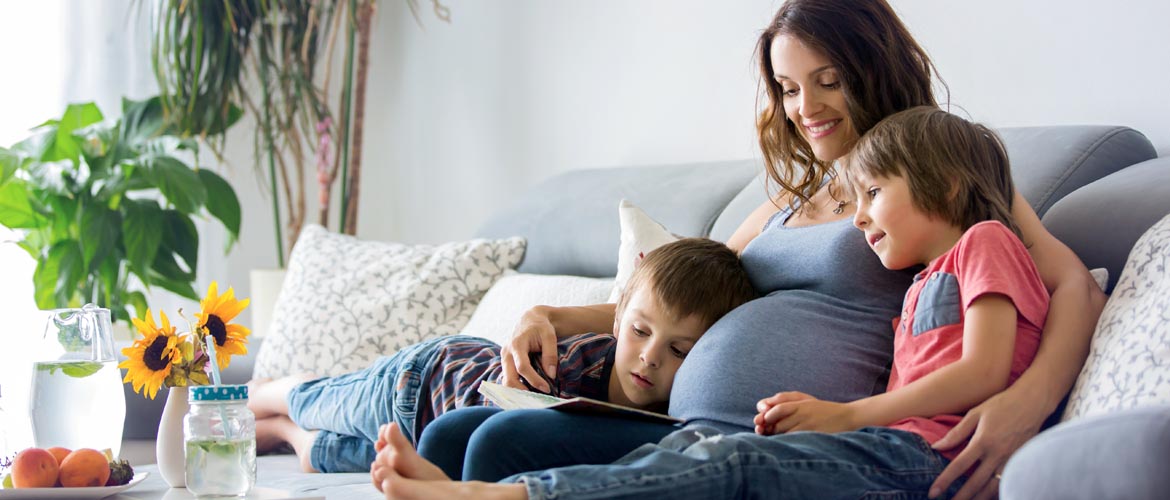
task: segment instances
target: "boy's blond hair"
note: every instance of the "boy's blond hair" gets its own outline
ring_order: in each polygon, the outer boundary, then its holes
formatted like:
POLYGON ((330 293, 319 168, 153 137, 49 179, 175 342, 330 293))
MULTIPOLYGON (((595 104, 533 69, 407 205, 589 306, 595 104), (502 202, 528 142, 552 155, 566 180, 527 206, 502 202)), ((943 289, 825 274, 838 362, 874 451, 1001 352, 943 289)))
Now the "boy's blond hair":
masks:
POLYGON ((842 160, 842 171, 847 183, 862 191, 867 186, 859 186, 855 177, 858 172, 874 178, 900 177, 907 182, 914 206, 925 213, 938 217, 964 230, 982 221, 995 220, 1004 224, 1019 237, 1021 233, 1011 214, 1015 191, 1006 149, 994 131, 932 106, 919 106, 889 116, 870 129, 842 160))
POLYGON ((723 243, 704 238, 685 238, 662 246, 648 253, 636 268, 622 293, 617 305, 617 314, 619 318, 634 291, 648 286, 657 302, 674 321, 695 315, 702 321, 705 329, 734 308, 757 297, 738 256, 723 243))

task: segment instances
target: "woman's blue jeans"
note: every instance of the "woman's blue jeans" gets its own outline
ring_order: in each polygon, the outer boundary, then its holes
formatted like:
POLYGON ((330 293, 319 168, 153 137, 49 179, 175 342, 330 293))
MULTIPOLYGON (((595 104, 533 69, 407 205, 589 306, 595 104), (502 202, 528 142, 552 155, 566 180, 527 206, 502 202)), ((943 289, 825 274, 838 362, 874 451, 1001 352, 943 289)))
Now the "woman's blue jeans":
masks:
MULTIPOLYGON (((504 480, 525 483, 529 499, 624 499, 667 498, 671 500, 726 498, 778 499, 807 498, 827 499, 892 498, 925 499, 929 487, 949 462, 917 434, 886 428, 874 427, 838 434, 803 432, 766 437, 750 433, 722 435, 710 427, 694 426, 673 433, 655 445, 644 445, 612 465, 584 465, 520 474, 504 480)), ((962 484, 955 484, 946 493, 952 496, 962 484)))
POLYGON ((607 417, 582 415, 550 410, 506 410, 485 407, 460 409, 441 416, 426 427, 419 441, 418 451, 425 458, 439 466, 449 477, 494 482, 518 473, 579 464, 609 464, 644 444, 655 443, 679 428, 673 425, 607 417))

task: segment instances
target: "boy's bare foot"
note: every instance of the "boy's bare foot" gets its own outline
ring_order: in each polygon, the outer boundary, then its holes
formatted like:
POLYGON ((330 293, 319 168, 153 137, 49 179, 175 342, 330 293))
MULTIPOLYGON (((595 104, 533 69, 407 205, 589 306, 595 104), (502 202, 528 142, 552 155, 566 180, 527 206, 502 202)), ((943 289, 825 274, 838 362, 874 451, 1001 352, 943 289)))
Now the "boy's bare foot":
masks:
POLYGON ((261 422, 263 422, 264 433, 281 442, 290 444, 298 458, 302 471, 310 473, 318 472, 310 464, 310 454, 314 440, 318 432, 305 430, 296 425, 288 416, 282 415, 257 421, 257 447, 260 448, 261 422))
POLYGON ((283 436, 283 431, 281 419, 287 420, 287 417, 271 417, 256 420, 256 437, 257 453, 263 454, 271 452, 277 449, 286 443, 283 436))
POLYGON ((315 375, 306 373, 304 374, 291 375, 275 379, 254 379, 248 383, 249 393, 248 407, 255 415, 258 420, 280 415, 288 415, 289 411, 287 400, 289 393, 299 384, 319 378, 315 375))
POLYGON ((528 496, 523 484, 513 483, 507 484, 476 482, 430 481, 411 479, 398 475, 391 471, 388 478, 382 481, 381 488, 387 500, 428 500, 438 498, 473 498, 479 500, 527 500, 528 496))
POLYGON ((385 446, 379 451, 375 463, 380 464, 393 471, 399 476, 414 479, 431 481, 435 480, 450 481, 449 477, 438 467, 420 456, 410 443, 398 428, 396 423, 381 426, 379 436, 379 442, 385 442, 385 446))

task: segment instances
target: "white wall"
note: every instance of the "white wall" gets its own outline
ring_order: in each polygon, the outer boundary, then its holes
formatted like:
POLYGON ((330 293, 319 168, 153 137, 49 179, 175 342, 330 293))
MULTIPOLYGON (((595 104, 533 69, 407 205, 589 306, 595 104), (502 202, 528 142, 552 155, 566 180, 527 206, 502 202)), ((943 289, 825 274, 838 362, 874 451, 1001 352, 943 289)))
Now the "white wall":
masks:
MULTIPOLYGON (((756 37, 782 2, 775 0, 708 1, 704 0, 491 1, 443 0, 452 11, 452 24, 437 22, 423 0, 420 28, 400 2, 380 2, 374 33, 359 230, 360 238, 432 243, 469 237, 487 216, 542 179, 567 170, 586 167, 731 159, 757 156, 752 125, 756 86, 752 54, 756 37)), ((997 126, 1103 123, 1129 125, 1145 133, 1163 155, 1170 154, 1170 35, 1163 25, 1170 16, 1170 1, 1123 0, 1107 4, 1082 0, 979 1, 893 0, 894 7, 936 62, 951 91, 951 100, 976 119, 997 126)), ((245 200, 245 224, 240 250, 219 264, 241 289, 248 269, 274 265, 270 216, 265 200, 255 197, 251 170, 237 168, 233 181, 245 200)))

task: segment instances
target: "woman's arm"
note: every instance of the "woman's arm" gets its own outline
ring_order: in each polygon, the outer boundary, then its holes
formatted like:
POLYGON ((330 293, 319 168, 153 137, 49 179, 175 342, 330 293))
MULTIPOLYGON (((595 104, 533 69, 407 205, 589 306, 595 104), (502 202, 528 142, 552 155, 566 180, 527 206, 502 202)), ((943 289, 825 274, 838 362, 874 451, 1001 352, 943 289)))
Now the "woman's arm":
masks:
POLYGON ((600 304, 587 306, 565 307, 537 306, 525 312, 517 326, 510 342, 503 347, 501 354, 503 373, 502 384, 519 389, 527 389, 521 381, 521 377, 535 388, 546 391, 550 389, 544 379, 540 377, 532 366, 529 357, 531 352, 540 351, 545 373, 551 378, 556 379, 558 359, 557 339, 587 332, 613 332, 615 316, 615 304, 600 304))
POLYGON ((1037 355, 1031 366, 1011 387, 968 412, 961 423, 934 445, 939 449, 949 449, 970 438, 970 443, 942 473, 931 488, 932 497, 943 491, 957 478, 978 462, 978 467, 955 498, 964 500, 980 492, 983 498, 993 495, 999 484, 996 477, 1012 453, 1037 433, 1047 416, 1053 412, 1075 381, 1087 356, 1090 338, 1106 299, 1074 252, 1049 233, 1024 198, 1017 192, 1013 204, 1013 216, 1051 297, 1046 323, 1037 355))

